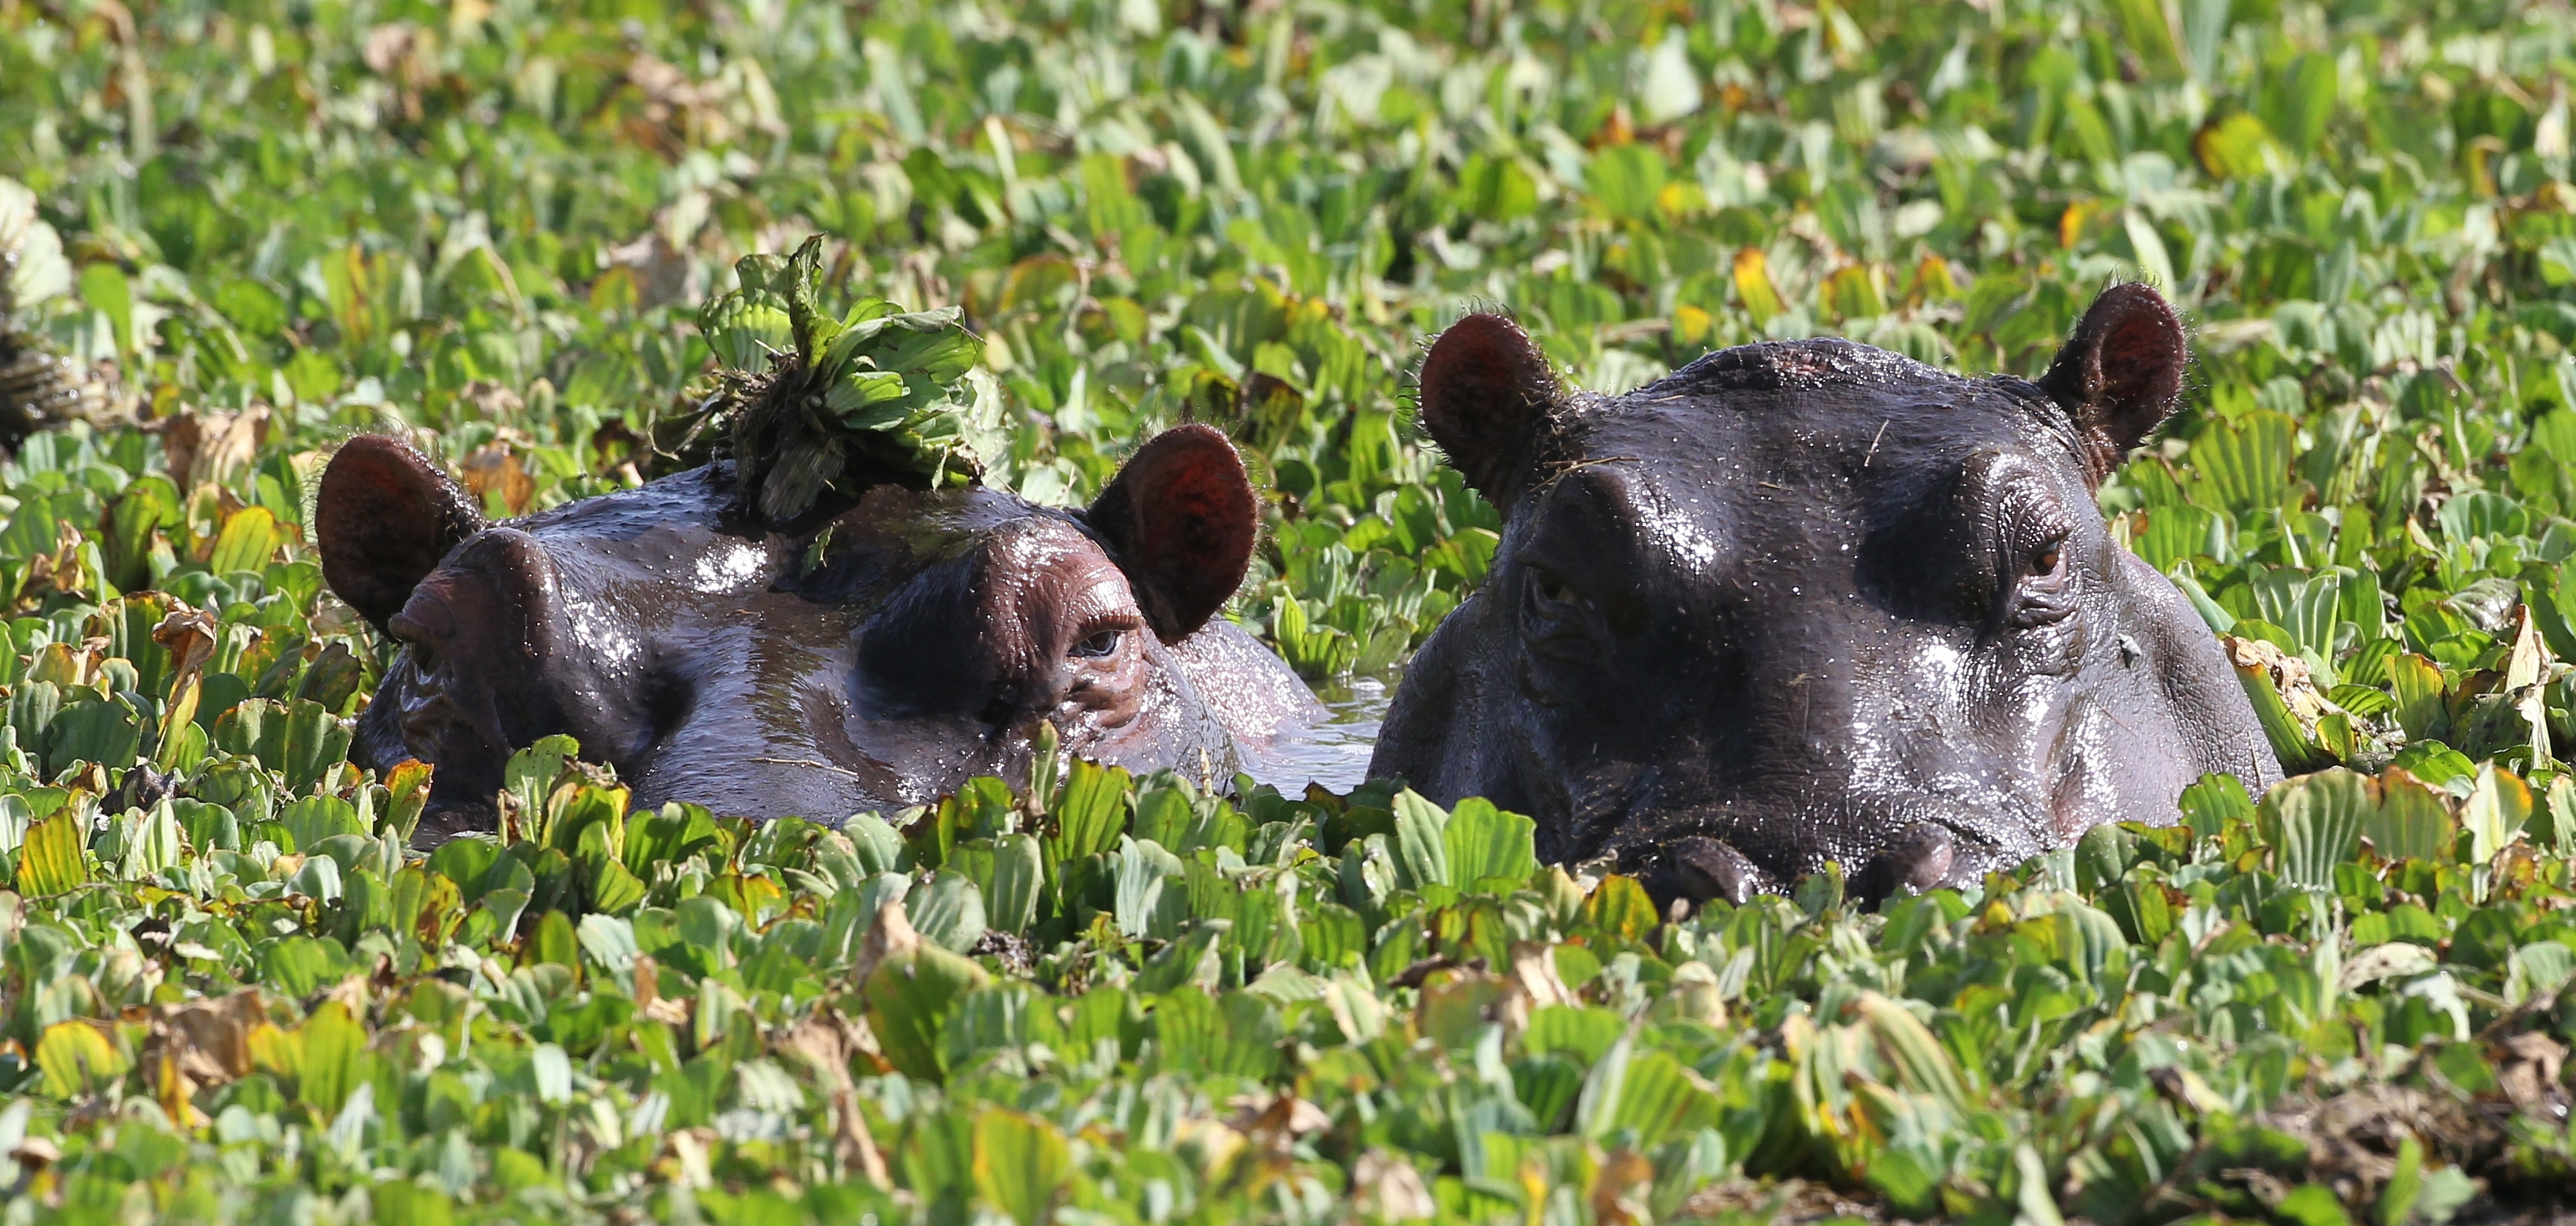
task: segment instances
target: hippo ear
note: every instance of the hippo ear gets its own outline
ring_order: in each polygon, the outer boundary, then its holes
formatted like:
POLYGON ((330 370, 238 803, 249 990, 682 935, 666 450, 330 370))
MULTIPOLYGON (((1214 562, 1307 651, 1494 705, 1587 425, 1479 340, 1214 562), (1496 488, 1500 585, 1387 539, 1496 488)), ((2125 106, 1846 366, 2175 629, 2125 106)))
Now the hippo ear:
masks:
POLYGON ((2144 284, 2113 285, 2095 300, 2038 385, 2075 417, 2089 446, 2088 466, 2095 484, 2177 409, 2189 346, 2179 316, 2154 289, 2144 284))
POLYGON ((314 512, 323 575, 333 591, 381 632, 419 584, 457 544, 482 531, 486 524, 467 493, 411 448, 391 438, 361 435, 340 447, 322 477, 314 512))
POLYGON ((1433 344, 1420 372, 1419 421, 1469 483, 1495 505, 1506 509, 1529 487, 1546 455, 1562 393, 1545 356, 1519 327, 1497 314, 1470 314, 1443 332, 1433 344))
POLYGON ((1141 447, 1084 514, 1129 579, 1148 622, 1163 643, 1178 643, 1202 627, 1241 585, 1255 544, 1259 504, 1241 459, 1222 431, 1193 423, 1167 430, 1141 447))

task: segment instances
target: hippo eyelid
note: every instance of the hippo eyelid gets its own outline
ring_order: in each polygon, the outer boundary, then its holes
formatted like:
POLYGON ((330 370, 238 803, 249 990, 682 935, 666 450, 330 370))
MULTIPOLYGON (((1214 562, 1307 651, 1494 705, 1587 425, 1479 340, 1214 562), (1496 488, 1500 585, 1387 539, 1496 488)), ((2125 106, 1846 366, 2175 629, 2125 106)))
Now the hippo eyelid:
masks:
POLYGON ((1533 567, 1530 580, 1533 591, 1543 603, 1551 604, 1574 605, 1582 602, 1581 596, 1560 576, 1546 569, 1533 567))
POLYGON ((1124 620, 1114 622, 1086 625, 1066 654, 1072 658, 1090 660, 1106 659, 1116 655, 1127 635, 1140 628, 1137 624, 1124 620))
POLYGON ((1526 575, 1523 583, 1525 594, 1524 611, 1527 616, 1545 624, 1562 625, 1583 619, 1592 609, 1592 602, 1571 582, 1558 572, 1542 564, 1525 563, 1526 575))
POLYGON ((2065 550, 2072 533, 2060 530, 2047 536, 2042 543, 2029 553, 2029 563, 2025 573, 2031 578, 2044 578, 2061 575, 2066 564, 2065 550))
POLYGON ((2023 555, 2028 559, 2014 578, 2005 620, 2015 629, 2033 629, 2063 621, 2079 608, 2075 598, 2073 569, 2069 554, 2072 532, 2060 529, 2043 538, 2043 543, 2023 555))

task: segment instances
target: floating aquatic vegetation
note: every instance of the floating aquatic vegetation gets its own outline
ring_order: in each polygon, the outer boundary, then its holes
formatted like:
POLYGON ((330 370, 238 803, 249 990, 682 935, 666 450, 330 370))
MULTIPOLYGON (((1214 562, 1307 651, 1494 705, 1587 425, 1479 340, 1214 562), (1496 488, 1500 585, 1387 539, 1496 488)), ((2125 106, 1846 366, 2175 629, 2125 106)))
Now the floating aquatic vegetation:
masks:
POLYGON ((962 326, 957 307, 909 313, 882 299, 864 297, 837 316, 820 309, 822 237, 815 235, 786 257, 755 254, 736 263, 739 288, 711 299, 700 311, 698 324, 721 365, 717 391, 705 410, 729 432, 729 451, 745 503, 774 523, 799 518, 830 488, 853 494, 872 483, 889 481, 919 487, 972 482, 984 473, 971 439, 998 425, 1000 390, 993 378, 976 370, 983 344, 962 326))

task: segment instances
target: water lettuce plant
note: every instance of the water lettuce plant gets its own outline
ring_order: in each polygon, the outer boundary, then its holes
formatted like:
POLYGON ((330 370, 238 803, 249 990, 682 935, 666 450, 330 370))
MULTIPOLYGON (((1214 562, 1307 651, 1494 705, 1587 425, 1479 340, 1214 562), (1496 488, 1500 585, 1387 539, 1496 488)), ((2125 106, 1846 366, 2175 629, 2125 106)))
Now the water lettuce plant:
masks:
POLYGON ((738 288, 713 298, 699 311, 698 326, 718 362, 718 390, 702 411, 729 434, 727 451, 746 504, 776 523, 796 519, 830 486, 851 494, 878 482, 936 486, 982 474, 967 435, 997 429, 1000 413, 998 385, 978 367, 983 345, 960 324, 958 307, 908 313, 881 299, 863 299, 836 319, 819 307, 821 236, 813 236, 786 257, 751 255, 736 264, 738 288))
POLYGON ((2561 1080, 2575 969, 2576 782, 2543 796, 2489 766, 2457 797, 2392 769, 2378 779, 2335 768, 2253 801, 2229 778, 2204 780, 2173 829, 2105 828, 2020 872, 1859 912, 1829 872, 1786 896, 1661 916, 1635 881, 1537 864, 1528 820, 1473 800, 1446 811, 1400 789, 1292 798, 1244 780, 1233 800, 1179 777, 1044 761, 1027 781, 980 780, 934 807, 825 826, 721 820, 682 804, 647 812, 561 738, 513 758, 499 839, 458 838, 423 859, 402 844, 425 784, 419 772, 290 788, 315 706, 247 700, 182 788, 118 815, 81 789, 13 784, 14 891, 0 897, 10 1004, 0 1057, 16 1081, 0 1129, 23 1170, 16 1203, 42 1219, 368 1217, 378 1220, 1053 1221, 1763 1218, 1782 1198, 1741 1173, 1823 1179, 1899 1212, 2002 1222, 2056 1212, 2109 1223, 2357 1208, 2381 1221, 2442 1220, 2481 1189, 2543 1196, 2576 1173, 2561 1080), (242 712, 285 726, 244 741, 242 712))

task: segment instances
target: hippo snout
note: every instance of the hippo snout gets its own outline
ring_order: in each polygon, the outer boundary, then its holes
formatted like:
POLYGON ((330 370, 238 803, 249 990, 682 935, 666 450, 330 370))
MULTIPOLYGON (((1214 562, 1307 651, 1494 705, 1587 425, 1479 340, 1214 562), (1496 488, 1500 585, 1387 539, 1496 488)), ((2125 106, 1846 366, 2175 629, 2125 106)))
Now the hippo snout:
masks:
POLYGON ((2007 867, 2040 849, 2040 840, 2027 830, 1997 829, 1992 815, 1937 796, 1885 798, 1845 798, 1822 811, 1798 812, 1794 806, 1735 803, 1703 810, 1679 820, 1637 822, 1639 837, 1619 840, 1609 850, 1624 870, 1638 875, 1660 903, 1724 900, 1738 905, 1759 893, 1781 892, 1831 861, 1844 873, 1847 894, 1867 906, 1889 897, 1969 884, 1989 870, 2007 867))

